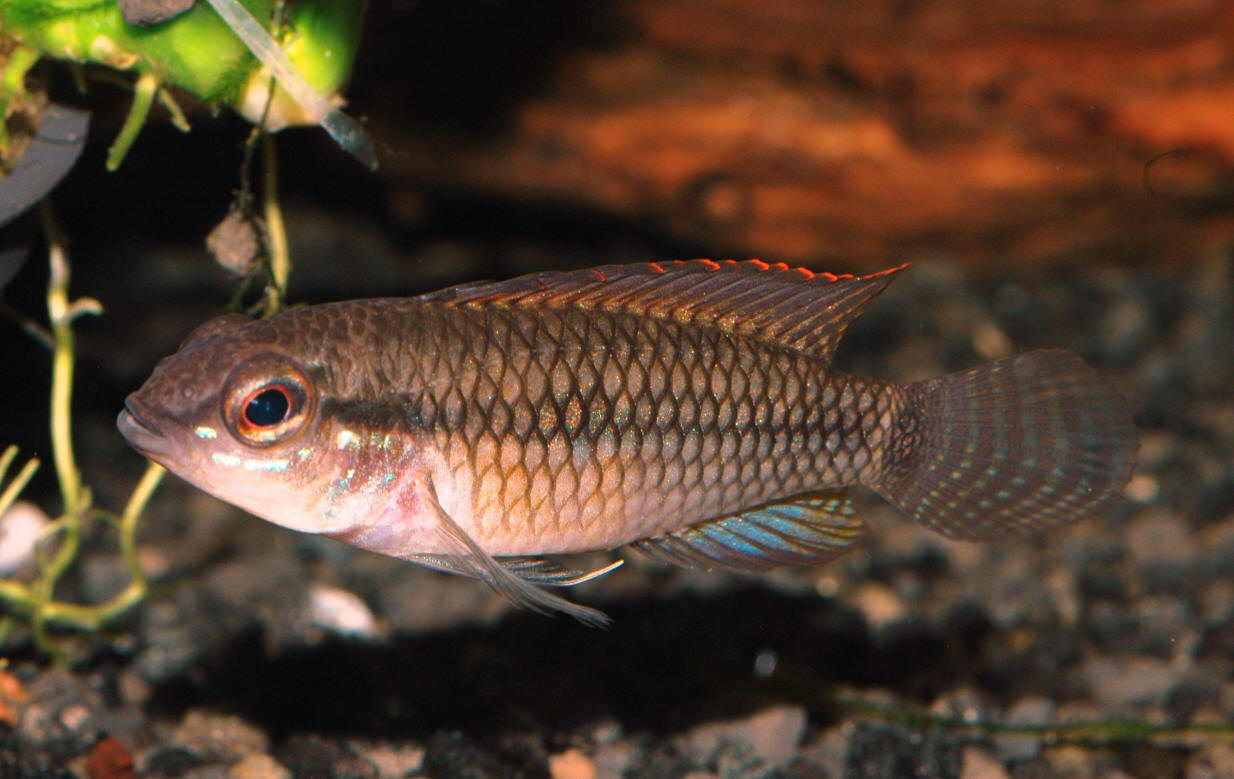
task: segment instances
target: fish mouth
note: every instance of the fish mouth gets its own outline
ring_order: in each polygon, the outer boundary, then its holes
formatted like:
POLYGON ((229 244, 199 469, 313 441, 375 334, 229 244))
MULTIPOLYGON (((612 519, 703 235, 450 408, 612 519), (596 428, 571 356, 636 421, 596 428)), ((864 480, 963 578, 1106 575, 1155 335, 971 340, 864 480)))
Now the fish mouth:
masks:
POLYGON ((158 426, 151 421, 149 409, 143 409, 134 396, 129 396, 125 402, 125 409, 121 411, 117 419, 117 428, 129 444, 143 454, 148 455, 155 453, 161 448, 158 444, 165 444, 166 439, 158 426))

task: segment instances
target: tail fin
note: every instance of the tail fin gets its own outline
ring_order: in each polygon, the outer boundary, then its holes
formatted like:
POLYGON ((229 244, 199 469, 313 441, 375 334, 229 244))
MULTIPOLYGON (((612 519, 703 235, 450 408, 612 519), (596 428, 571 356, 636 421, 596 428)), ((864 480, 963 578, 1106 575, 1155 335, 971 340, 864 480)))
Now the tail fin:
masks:
POLYGON ((900 419, 901 441, 892 441, 885 469, 873 487, 910 517, 948 537, 974 540, 1023 535, 1071 523, 1095 511, 1120 492, 1129 479, 1138 445, 1136 431, 1121 395, 1076 355, 1058 349, 1028 353, 955 374, 907 386, 909 402, 900 419))

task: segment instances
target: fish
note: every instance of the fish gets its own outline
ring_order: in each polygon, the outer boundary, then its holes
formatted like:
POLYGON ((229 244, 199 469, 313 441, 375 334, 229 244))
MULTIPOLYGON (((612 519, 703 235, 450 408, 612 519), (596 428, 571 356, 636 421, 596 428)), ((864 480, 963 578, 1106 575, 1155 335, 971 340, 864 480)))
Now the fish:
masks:
POLYGON ((1073 523, 1110 505, 1129 481, 1139 441, 1127 404, 1116 388, 1076 355, 1058 348, 1028 352, 943 377, 905 383, 849 375, 830 367, 836 347, 855 318, 906 266, 862 276, 832 274, 754 260, 691 260, 536 273, 502 281, 466 284, 416 297, 367 299, 306 306, 257 321, 234 313, 200 324, 126 401, 117 428, 132 447, 203 490, 275 524, 336 539, 360 548, 481 580, 519 605, 603 626, 608 616, 551 590, 601 577, 622 561, 588 572, 560 562, 561 556, 628 547, 681 566, 749 571, 819 564, 857 547, 867 535, 849 488, 869 488, 923 526, 952 539, 987 540, 1021 537, 1073 523))

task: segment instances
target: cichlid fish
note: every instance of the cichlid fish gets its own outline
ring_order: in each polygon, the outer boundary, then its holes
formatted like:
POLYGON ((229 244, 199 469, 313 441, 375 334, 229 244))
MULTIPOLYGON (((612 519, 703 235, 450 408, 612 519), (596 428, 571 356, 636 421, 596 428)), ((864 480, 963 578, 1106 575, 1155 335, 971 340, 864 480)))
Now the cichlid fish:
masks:
POLYGON ((483 580, 519 604, 602 624, 605 615, 552 594, 539 585, 570 585, 607 572, 570 570, 545 556, 629 546, 678 564, 749 571, 820 562, 852 548, 863 536, 863 523, 840 488, 864 484, 924 525, 951 538, 990 539, 1023 535, 1080 520, 1118 495, 1131 473, 1138 438, 1121 396, 1077 356, 1058 350, 1032 352, 938 379, 900 384, 846 375, 829 367, 845 329, 901 269, 861 277, 826 275, 780 264, 702 260, 534 274, 502 282, 465 285, 414 298, 361 300, 300 308, 258 322, 233 314, 202 324, 127 400, 117 426, 132 446, 200 488, 269 521, 301 531, 324 534, 362 548, 483 580))

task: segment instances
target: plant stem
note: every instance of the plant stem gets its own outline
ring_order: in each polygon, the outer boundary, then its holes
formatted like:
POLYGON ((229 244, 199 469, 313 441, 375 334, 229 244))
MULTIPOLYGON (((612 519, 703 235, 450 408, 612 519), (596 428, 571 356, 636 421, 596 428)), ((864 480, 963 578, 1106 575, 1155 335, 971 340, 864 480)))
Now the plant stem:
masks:
MULTIPOLYGON (((83 521, 91 512, 92 497, 89 488, 83 484, 72 447, 71 406, 75 345, 72 323, 78 315, 102 312, 98 302, 90 298, 68 299, 69 265, 50 207, 46 201, 40 206, 40 215, 49 248, 50 272, 47 291, 47 305, 52 337, 53 357, 50 419, 52 455, 63 503, 63 514, 45 527, 34 547, 39 570, 29 585, 0 578, 0 600, 10 611, 29 616, 32 638, 38 647, 62 660, 64 656, 46 632, 50 624, 94 631, 144 599, 148 584, 137 557, 136 533, 139 519, 166 470, 151 461, 132 493, 118 524, 121 554, 130 582, 122 591, 103 604, 75 604, 55 600, 56 584, 78 555, 83 521), (58 536, 60 540, 49 560, 40 554, 42 540, 58 536)), ((32 457, 0 493, 0 516, 4 513, 30 481, 40 462, 32 457)), ((6 476, 17 455, 17 446, 9 446, 0 455, 0 483, 6 476)), ((11 618, 0 619, 0 644, 13 625, 11 618)))
POLYGON ((121 129, 108 153, 106 168, 110 173, 117 170, 129 150, 135 141, 147 118, 160 84, 158 77, 152 71, 139 75, 135 86, 133 103, 121 129))
POLYGON ((833 694, 826 696, 829 702, 869 719, 924 729, 934 728, 963 733, 1037 736, 1051 743, 1110 744, 1142 742, 1199 735, 1214 738, 1234 738, 1234 722, 1203 722, 1187 723, 1115 718, 1090 720, 1015 724, 995 721, 970 720, 922 711, 913 707, 872 703, 857 697, 833 694))
MULTIPOLYGON (((10 484, 0 494, 0 516, 3 516, 15 499, 30 481, 40 464, 38 458, 32 458, 21 469, 10 484)), ((14 445, 10 445, 0 459, 0 480, 6 474, 9 466, 16 455, 18 448, 14 445)))
POLYGON ((270 269, 273 295, 267 293, 266 317, 281 311, 286 294, 287 283, 291 268, 288 239, 278 196, 279 178, 277 147, 272 135, 262 131, 262 157, 264 169, 263 194, 263 208, 267 234, 270 269))
POLYGON ((40 209, 45 232, 48 238, 50 273, 47 294, 47 303, 54 344, 50 420, 53 456, 65 514, 74 514, 78 510, 81 492, 81 478, 74 459, 71 436, 71 402, 75 340, 71 324, 71 309, 68 298, 69 267, 49 206, 44 202, 40 209))

